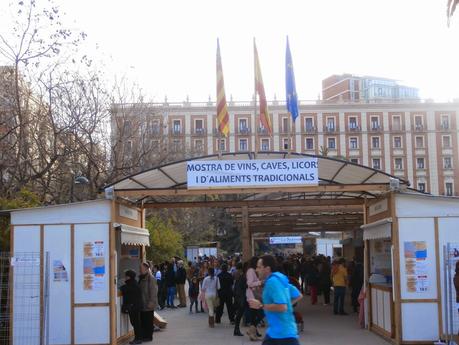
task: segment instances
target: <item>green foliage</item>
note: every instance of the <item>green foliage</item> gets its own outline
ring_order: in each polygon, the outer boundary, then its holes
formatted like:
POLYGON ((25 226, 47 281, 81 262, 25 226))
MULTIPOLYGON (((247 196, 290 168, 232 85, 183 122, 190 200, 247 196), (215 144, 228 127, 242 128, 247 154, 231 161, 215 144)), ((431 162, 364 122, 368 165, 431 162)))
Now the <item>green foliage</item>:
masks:
MULTIPOLYGON (((0 197, 0 210, 16 209, 34 207, 40 206, 40 202, 38 196, 34 193, 24 188, 20 190, 14 198, 4 198, 0 197)), ((10 242, 10 220, 9 216, 0 217, 0 251, 8 251, 10 242)))
POLYGON ((153 261, 154 265, 170 259, 174 256, 183 257, 184 249, 182 235, 175 229, 170 221, 163 221, 160 217, 154 216, 150 216, 146 222, 146 226, 150 233, 150 247, 147 248, 147 259, 153 261))

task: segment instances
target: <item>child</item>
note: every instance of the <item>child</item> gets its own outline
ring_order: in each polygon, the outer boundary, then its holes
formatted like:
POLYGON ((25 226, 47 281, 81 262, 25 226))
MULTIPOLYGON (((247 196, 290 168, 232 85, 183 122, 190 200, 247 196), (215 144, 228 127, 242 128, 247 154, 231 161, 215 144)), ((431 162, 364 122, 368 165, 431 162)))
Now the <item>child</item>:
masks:
POLYGON ((195 306, 196 313, 199 313, 198 308, 198 303, 199 287, 198 278, 195 276, 193 276, 189 285, 189 290, 188 292, 190 300, 190 311, 189 309, 190 315, 192 312, 192 308, 194 304, 195 306))

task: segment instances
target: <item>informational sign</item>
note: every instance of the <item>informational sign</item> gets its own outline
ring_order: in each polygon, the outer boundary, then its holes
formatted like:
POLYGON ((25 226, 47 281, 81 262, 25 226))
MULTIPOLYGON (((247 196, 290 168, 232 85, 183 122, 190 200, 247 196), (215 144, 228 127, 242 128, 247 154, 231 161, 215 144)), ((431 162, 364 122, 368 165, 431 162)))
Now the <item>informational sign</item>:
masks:
POLYGON ((13 266, 39 266, 40 264, 40 258, 38 257, 30 257, 24 256, 26 257, 12 257, 11 260, 10 265, 13 266))
POLYGON ((56 282, 67 282, 68 280, 68 274, 66 269, 61 260, 53 260, 53 281, 56 282))
POLYGON ((427 245, 426 241, 404 241, 404 250, 405 266, 407 281, 407 291, 410 292, 420 293, 427 292, 429 287, 427 255, 427 245))
POLYGON ((279 236, 275 237, 271 237, 269 238, 269 242, 271 245, 288 244, 298 244, 302 243, 302 237, 300 236, 279 236))
POLYGON ((295 186, 318 185, 318 159, 314 157, 306 157, 299 159, 248 160, 224 160, 202 161, 191 161, 187 163, 187 184, 189 189, 220 189, 229 188, 252 187, 295 186))
POLYGON ((83 282, 84 286, 84 290, 100 290, 105 288, 105 283, 104 279, 105 271, 105 250, 103 241, 95 241, 93 242, 85 242, 83 248, 84 252, 83 259, 83 266, 84 278, 83 282))
POLYGON ((123 205, 119 205, 119 215, 123 217, 131 219, 137 221, 138 219, 138 211, 135 209, 127 207, 123 205))

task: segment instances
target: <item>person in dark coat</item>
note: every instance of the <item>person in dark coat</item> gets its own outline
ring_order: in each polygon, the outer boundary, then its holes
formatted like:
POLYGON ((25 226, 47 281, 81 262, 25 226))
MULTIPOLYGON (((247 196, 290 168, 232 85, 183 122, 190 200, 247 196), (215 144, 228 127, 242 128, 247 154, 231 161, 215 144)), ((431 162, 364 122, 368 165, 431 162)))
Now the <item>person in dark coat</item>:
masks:
POLYGON ((150 264, 146 262, 141 264, 140 270, 141 274, 139 276, 139 285, 141 293, 142 303, 142 309, 140 314, 140 318, 143 338, 142 341, 152 341, 153 337, 153 323, 154 311, 157 306, 157 292, 158 292, 156 279, 153 276, 150 269, 150 264))
POLYGON ((173 263, 168 263, 167 265, 165 279, 166 284, 167 288, 167 307, 170 308, 177 308, 174 304, 174 300, 176 295, 176 276, 173 263))
POLYGON ((319 282, 319 272, 315 263, 313 263, 310 268, 308 280, 310 295, 311 300, 311 304, 314 305, 317 303, 318 288, 319 282))
POLYGON ((325 258, 319 266, 319 292, 323 294, 324 298, 324 305, 326 305, 330 304, 330 300, 331 278, 331 270, 329 262, 329 261, 325 258))
POLYGON ((240 323, 243 315, 245 311, 248 307, 246 299, 246 295, 247 285, 246 278, 242 263, 238 263, 236 266, 236 271, 234 275, 235 282, 233 290, 234 294, 234 301, 233 308, 235 316, 235 325, 233 335, 236 336, 243 336, 240 330, 240 323))
POLYGON ((186 303, 185 284, 187 276, 183 261, 181 260, 180 259, 177 263, 176 280, 176 284, 178 292, 179 298, 179 303, 178 307, 182 308, 186 307, 186 303))
POLYGON ((188 293, 190 300, 190 304, 189 311, 191 315, 193 306, 194 304, 196 313, 199 313, 198 305, 199 287, 199 282, 197 276, 193 276, 189 282, 189 286, 188 293))
POLYGON ((166 273, 166 266, 164 263, 160 265, 161 279, 157 280, 158 286, 158 301, 161 311, 165 308, 166 304, 167 294, 166 273))
POLYGON ((217 308, 216 313, 216 323, 220 323, 224 308, 225 303, 226 304, 228 315, 231 323, 235 322, 234 321, 233 306, 233 284, 234 280, 232 275, 228 271, 228 265, 224 263, 221 267, 222 272, 218 276, 220 283, 220 288, 218 291, 218 295, 220 302, 217 308))
POLYGON ((363 284, 364 272, 363 264, 360 262, 356 262, 354 268, 353 273, 350 280, 352 292, 351 290, 351 298, 353 310, 354 312, 358 312, 359 308, 359 306, 358 297, 363 284))
POLYGON ((141 344, 143 338, 140 318, 140 314, 142 307, 142 302, 141 291, 139 286, 136 280, 136 273, 132 270, 127 270, 125 273, 125 284, 120 288, 122 295, 123 302, 122 303, 122 312, 128 314, 130 322, 134 329, 135 339, 128 344, 141 344))

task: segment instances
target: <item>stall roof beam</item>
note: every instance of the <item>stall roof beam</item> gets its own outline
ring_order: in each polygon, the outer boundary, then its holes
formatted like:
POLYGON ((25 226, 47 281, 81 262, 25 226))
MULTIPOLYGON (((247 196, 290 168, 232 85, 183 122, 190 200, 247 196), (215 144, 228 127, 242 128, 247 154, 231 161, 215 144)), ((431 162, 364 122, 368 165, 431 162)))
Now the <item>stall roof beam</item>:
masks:
POLYGON ((254 193, 280 193, 321 192, 382 192, 390 190, 388 184, 384 183, 385 184, 353 184, 331 185, 306 186, 300 187, 280 187, 258 188, 242 188, 220 189, 207 189, 203 190, 191 189, 119 189, 115 191, 115 195, 122 197, 134 197, 157 196, 180 196, 203 195, 241 194, 254 193))
POLYGON ((302 227, 287 227, 283 226, 283 227, 274 228, 270 227, 255 227, 250 229, 251 233, 290 233, 313 232, 324 232, 328 231, 333 232, 342 232, 347 231, 354 230, 358 229, 358 226, 342 226, 338 227, 334 226, 324 226, 302 227))
MULTIPOLYGON (((302 206, 294 207, 296 206, 286 207, 281 206, 277 207, 257 207, 249 208, 249 214, 275 213, 291 213, 298 212, 302 213, 318 211, 335 213, 342 212, 352 212, 363 213, 363 206, 357 205, 338 205, 338 207, 331 205, 327 206, 302 206)), ((225 211, 231 213, 237 214, 241 212, 241 208, 230 208, 225 211)))
MULTIPOLYGON (((329 206, 356 206, 365 204, 363 199, 353 199, 322 199, 318 200, 314 199, 303 199, 281 200, 240 200, 228 201, 212 200, 204 201, 164 202, 148 203, 143 206, 145 208, 157 209, 164 208, 200 208, 204 207, 219 208, 236 208, 245 206, 249 206, 249 214, 254 208, 251 207, 258 207, 262 206, 271 207, 277 211, 279 210, 279 207, 293 206, 303 210, 305 206, 312 206, 316 207, 329 206)), ((241 212, 241 210, 237 208, 237 212, 241 212)))

